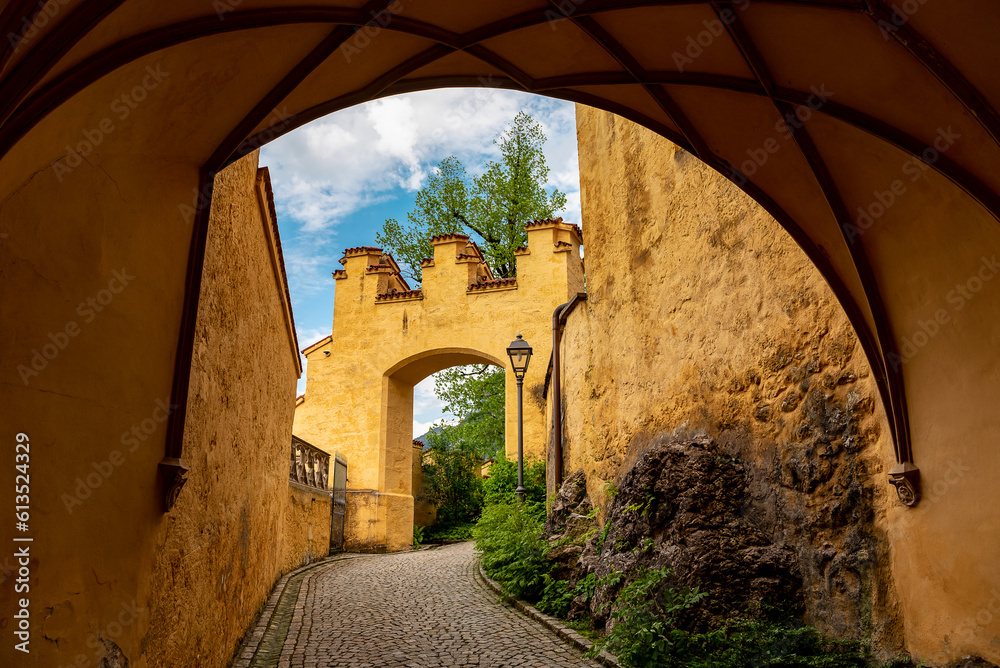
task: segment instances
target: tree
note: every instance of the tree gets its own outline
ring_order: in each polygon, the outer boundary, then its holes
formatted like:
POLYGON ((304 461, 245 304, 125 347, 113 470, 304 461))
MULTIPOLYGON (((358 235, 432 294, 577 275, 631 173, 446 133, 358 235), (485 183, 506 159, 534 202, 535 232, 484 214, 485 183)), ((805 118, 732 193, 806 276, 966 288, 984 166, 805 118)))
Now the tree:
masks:
POLYGON ((451 431, 454 427, 447 426, 439 432, 428 434, 427 440, 430 447, 424 454, 423 473, 426 498, 437 507, 437 525, 453 525, 478 519, 482 506, 482 481, 481 474, 482 458, 467 446, 451 431))
POLYGON ((479 244, 494 274, 500 277, 514 277, 516 270, 514 251, 527 243, 525 225, 533 220, 550 218, 566 206, 566 195, 555 188, 550 194, 544 188, 549 172, 542 149, 546 139, 541 127, 530 115, 520 111, 512 123, 493 140, 500 147, 500 162, 489 161, 483 174, 470 179, 462 163, 454 155, 444 159, 426 185, 418 191, 413 210, 407 213, 408 225, 389 218, 376 236, 377 243, 393 254, 407 278, 419 285, 421 278, 420 260, 432 256, 431 236, 449 233, 467 233, 479 244))
MULTIPOLYGON (((501 455, 494 462, 488 471, 489 478, 483 481, 483 501, 486 506, 497 504, 513 504, 515 500, 515 494, 517 483, 517 463, 501 455)), ((544 506, 546 498, 546 476, 545 461, 537 459, 526 459, 524 463, 524 483, 526 491, 526 501, 544 506)))
POLYGON ((483 460, 500 457, 504 451, 505 423, 505 374, 502 368, 484 364, 450 368, 435 375, 435 395, 445 403, 444 411, 457 417, 458 424, 447 428, 449 438, 462 443, 465 448, 477 454, 483 460))

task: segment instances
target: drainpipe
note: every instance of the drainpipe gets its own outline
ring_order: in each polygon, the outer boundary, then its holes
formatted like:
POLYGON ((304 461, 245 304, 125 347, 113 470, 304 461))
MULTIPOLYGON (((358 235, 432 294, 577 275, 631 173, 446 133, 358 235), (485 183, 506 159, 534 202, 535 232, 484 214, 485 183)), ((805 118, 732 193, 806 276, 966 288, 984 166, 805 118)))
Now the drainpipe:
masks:
POLYGON ((560 347, 563 331, 568 316, 580 302, 586 301, 588 295, 584 292, 577 292, 570 301, 557 307, 553 313, 552 326, 553 331, 552 354, 552 375, 553 409, 552 416, 553 426, 554 472, 556 490, 560 488, 563 478, 562 423, 562 412, 560 370, 560 347))

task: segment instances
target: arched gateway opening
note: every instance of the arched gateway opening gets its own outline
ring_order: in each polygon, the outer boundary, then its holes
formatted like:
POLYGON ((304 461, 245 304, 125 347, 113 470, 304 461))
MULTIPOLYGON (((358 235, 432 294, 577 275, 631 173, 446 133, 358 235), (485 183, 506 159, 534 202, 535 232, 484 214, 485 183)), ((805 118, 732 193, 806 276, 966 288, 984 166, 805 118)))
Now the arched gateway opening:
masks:
MULTIPOLYGON (((0 12, 0 193, 3 425, 6 433, 31 433, 50 454, 33 472, 46 481, 35 512, 62 527, 35 538, 39 553, 73 555, 61 574, 48 573, 33 591, 33 600, 56 612, 51 631, 82 647, 87 630, 60 621, 76 616, 104 628, 123 598, 94 581, 110 581, 143 604, 151 599, 149 579, 175 517, 163 513, 196 475, 208 477, 212 460, 185 460, 184 443, 201 428, 184 420, 197 396, 191 378, 214 173, 275 137, 328 112, 382 96, 442 86, 510 87, 578 101, 625 116, 667 137, 738 184, 788 230, 828 281, 859 335, 888 414, 901 500, 914 505, 919 489, 945 485, 945 502, 891 510, 894 558, 909 647, 942 660, 947 646, 997 659, 994 596, 1000 515, 993 489, 998 465, 997 352, 1000 305, 983 287, 996 275, 1000 238, 1000 90, 996 81, 998 4, 843 0, 724 2, 323 3, 307 5, 190 0, 157 4, 117 0, 45 3, 5 2, 0 12), (58 498, 91 462, 104 461, 131 422, 150 415, 159 402, 170 406, 168 427, 149 435, 131 461, 131 479, 66 522, 58 498), (129 287, 102 306, 103 317, 80 323, 75 305, 107 288, 114 272, 139 270, 129 287), (94 527, 116 526, 102 544, 86 540, 94 527), (31 355, 52 341, 66 342, 45 358, 31 355), (962 484, 947 487, 958 466, 962 484)), ((146 647, 150 632, 146 621, 125 631, 126 644, 146 647)), ((65 662, 59 641, 44 650, 55 663, 65 662)))
MULTIPOLYGON (((536 367, 525 388, 524 417, 526 456, 545 459, 545 406, 542 394, 545 365, 551 351, 551 316, 555 309, 583 289, 583 269, 580 255, 581 229, 557 219, 528 224, 528 246, 517 251, 518 272, 516 278, 495 279, 476 244, 460 233, 433 237, 434 257, 422 262, 423 281, 420 289, 411 290, 392 256, 373 246, 347 249, 334 276, 337 281, 332 335, 304 349, 309 369, 306 391, 297 403, 294 433, 329 452, 342 451, 351 463, 346 535, 346 549, 377 551, 403 549, 411 544, 414 506, 411 486, 413 386, 431 374, 453 366, 485 363, 507 368, 505 349, 517 333, 533 345, 536 367)), ((510 373, 506 377, 505 444, 508 457, 516 457, 516 383, 510 373)))

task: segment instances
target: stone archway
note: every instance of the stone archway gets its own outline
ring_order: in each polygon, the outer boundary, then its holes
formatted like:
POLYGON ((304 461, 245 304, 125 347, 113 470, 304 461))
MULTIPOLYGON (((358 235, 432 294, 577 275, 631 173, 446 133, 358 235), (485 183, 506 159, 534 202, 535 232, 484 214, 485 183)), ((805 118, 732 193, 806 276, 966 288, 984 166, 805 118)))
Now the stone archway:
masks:
MULTIPOLYGON (((528 246, 517 251, 517 278, 495 279, 476 245, 458 233, 433 238, 434 257, 424 260, 422 288, 411 291, 392 257, 375 247, 348 248, 341 262, 344 268, 335 272, 336 290, 332 335, 304 349, 308 362, 307 392, 296 402, 295 433, 329 452, 340 451, 348 457, 351 468, 348 497, 347 549, 379 551, 404 549, 412 543, 413 500, 411 487, 413 386, 431 374, 456 365, 485 363, 507 368, 506 347, 518 333, 533 346, 533 359, 524 382, 524 440, 526 457, 545 458, 545 406, 541 394, 551 350, 551 314, 583 288, 583 268, 579 252, 582 236, 579 228, 556 219, 528 224, 528 246)), ((516 385, 512 374, 506 374, 506 450, 508 457, 516 457, 516 385)))

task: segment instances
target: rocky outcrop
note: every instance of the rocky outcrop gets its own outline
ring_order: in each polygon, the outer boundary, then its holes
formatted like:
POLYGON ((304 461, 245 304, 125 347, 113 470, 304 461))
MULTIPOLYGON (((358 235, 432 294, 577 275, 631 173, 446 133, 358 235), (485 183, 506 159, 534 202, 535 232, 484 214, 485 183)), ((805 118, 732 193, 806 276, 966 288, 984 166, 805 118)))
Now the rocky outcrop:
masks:
POLYGON ((553 538, 566 537, 572 540, 576 540, 594 527, 593 507, 587 494, 586 483, 586 477, 583 470, 578 470, 570 476, 563 482, 554 499, 545 524, 545 534, 553 538))
MULTIPOLYGON (((795 552, 789 546, 775 542, 757 526, 749 501, 747 478, 742 462, 722 453, 709 438, 665 439, 650 446, 620 480, 603 531, 589 540, 581 555, 577 578, 592 572, 601 578, 616 570, 630 575, 644 568, 668 567, 674 573, 674 587, 697 587, 709 595, 683 622, 691 630, 707 630, 721 620, 769 605, 800 613, 802 606, 801 575, 795 552)), ((598 624, 604 620, 608 611, 604 605, 616 595, 620 586, 598 588, 590 608, 598 624)))
POLYGON ((553 563, 553 577, 560 579, 574 580, 580 556, 582 555, 584 542, 595 533, 596 525, 595 514, 586 489, 586 480, 583 470, 578 470, 563 482, 554 499, 545 526, 545 534, 552 545, 546 557, 553 563))
POLYGON ((999 668, 996 664, 991 663, 979 657, 973 657, 967 656, 949 666, 949 668, 999 668))

